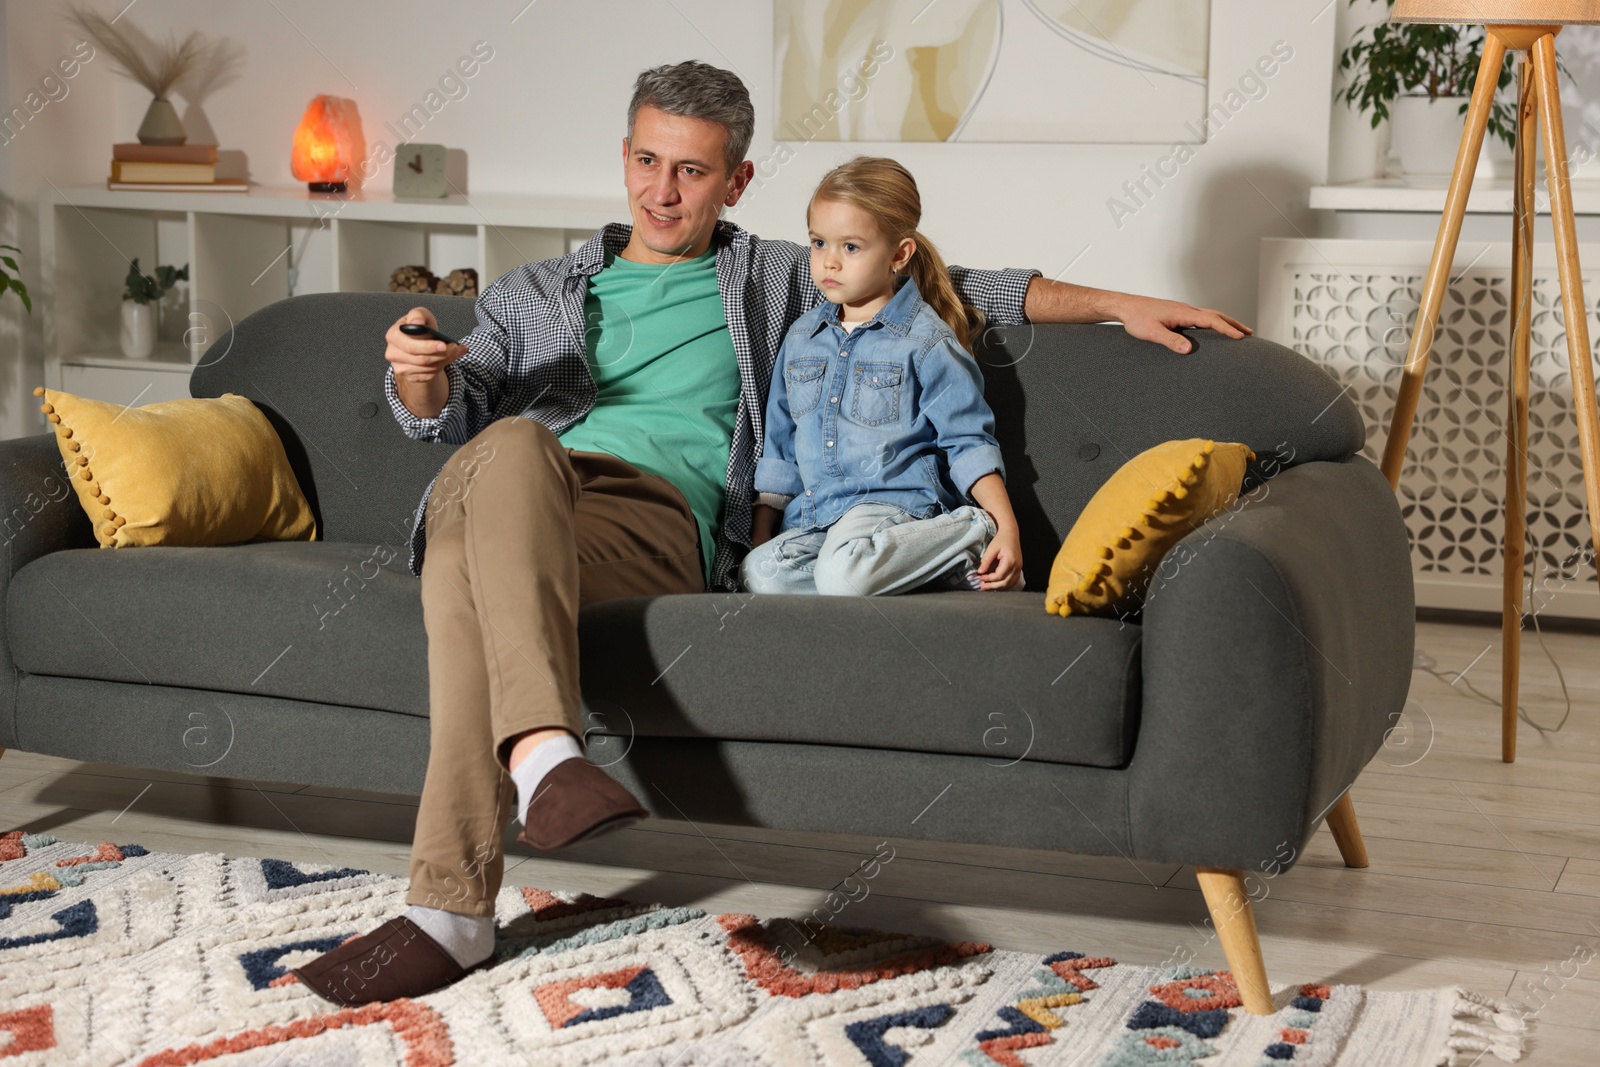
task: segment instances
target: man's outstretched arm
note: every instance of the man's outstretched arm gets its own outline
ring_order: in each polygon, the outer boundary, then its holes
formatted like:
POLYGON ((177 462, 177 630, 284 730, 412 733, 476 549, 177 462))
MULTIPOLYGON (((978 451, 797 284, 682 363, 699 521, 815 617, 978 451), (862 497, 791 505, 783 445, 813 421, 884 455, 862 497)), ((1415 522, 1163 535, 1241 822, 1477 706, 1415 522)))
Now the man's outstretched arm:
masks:
POLYGON ((1232 317, 1216 310, 1198 308, 1185 303, 1092 288, 1035 277, 1029 283, 1022 308, 1028 321, 1082 323, 1118 321, 1131 336, 1162 344, 1176 352, 1188 353, 1193 343, 1174 330, 1183 327, 1211 328, 1229 337, 1238 338, 1253 333, 1251 329, 1232 317))
MULTIPOLYGON (((1173 330, 1184 327, 1205 327, 1238 339, 1254 331, 1227 314, 1182 303, 1047 280, 1035 269, 979 270, 951 263, 947 269, 960 297, 983 313, 989 325, 1006 326, 1028 322, 1089 323, 1119 321, 1130 335, 1161 344, 1177 352, 1188 353, 1192 342, 1173 330)), ((809 250, 790 241, 763 241, 765 246, 783 250, 790 300, 785 321, 792 321, 821 298, 809 275, 809 250)))

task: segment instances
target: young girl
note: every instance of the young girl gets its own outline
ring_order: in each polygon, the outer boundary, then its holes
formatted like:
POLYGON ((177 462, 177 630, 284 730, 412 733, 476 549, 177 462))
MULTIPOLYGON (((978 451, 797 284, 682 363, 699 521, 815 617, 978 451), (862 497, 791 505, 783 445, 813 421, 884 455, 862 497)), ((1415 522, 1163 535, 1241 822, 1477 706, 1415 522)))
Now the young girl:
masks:
POLYGON ((982 314, 961 303, 938 251, 917 231, 921 210, 915 179, 899 164, 887 158, 858 157, 826 174, 808 206, 812 278, 826 300, 792 324, 780 349, 770 388, 763 448, 755 474, 754 547, 742 563, 741 580, 749 591, 885 596, 926 588, 1001 590, 1023 588, 1018 529, 1003 482, 1004 470, 979 367, 967 349, 983 326, 982 314))

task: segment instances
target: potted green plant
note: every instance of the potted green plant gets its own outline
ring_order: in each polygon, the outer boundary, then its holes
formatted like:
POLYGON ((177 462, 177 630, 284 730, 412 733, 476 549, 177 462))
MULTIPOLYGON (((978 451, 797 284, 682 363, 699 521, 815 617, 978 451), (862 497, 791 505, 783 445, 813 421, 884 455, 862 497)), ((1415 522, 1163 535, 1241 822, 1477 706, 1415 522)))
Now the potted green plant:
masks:
MULTIPOLYGON (((15 291, 23 303, 27 312, 31 315, 31 302, 24 283, 20 279, 20 268, 13 256, 0 254, 0 261, 18 276, 13 276, 4 269, 0 269, 0 297, 7 291, 15 291)), ((15 246, 0 243, 0 249, 8 249, 20 255, 22 251, 15 246)))
POLYGON ((126 278, 122 307, 120 342, 124 356, 131 359, 148 359, 154 350, 157 333, 157 306, 162 297, 179 281, 188 281, 188 264, 181 269, 159 264, 154 275, 142 273, 138 265, 138 258, 133 258, 126 278))
MULTIPOLYGON (((1340 56, 1340 69, 1350 75, 1349 83, 1334 95, 1362 113, 1370 113, 1373 127, 1387 118, 1391 123, 1391 143, 1405 174, 1446 175, 1452 172, 1470 99, 1476 80, 1486 34, 1484 26, 1395 23, 1387 20, 1358 30, 1340 56)), ((1510 147, 1515 143, 1515 104, 1497 95, 1488 120, 1488 134, 1510 147)), ((1504 89, 1513 82, 1515 54, 1508 52, 1499 72, 1496 89, 1504 89)), ((1487 143, 1479 165, 1486 165, 1489 153, 1487 143)), ((1349 0, 1352 5, 1369 0, 1349 0)), ((1395 0, 1386 0, 1389 9, 1395 0)))

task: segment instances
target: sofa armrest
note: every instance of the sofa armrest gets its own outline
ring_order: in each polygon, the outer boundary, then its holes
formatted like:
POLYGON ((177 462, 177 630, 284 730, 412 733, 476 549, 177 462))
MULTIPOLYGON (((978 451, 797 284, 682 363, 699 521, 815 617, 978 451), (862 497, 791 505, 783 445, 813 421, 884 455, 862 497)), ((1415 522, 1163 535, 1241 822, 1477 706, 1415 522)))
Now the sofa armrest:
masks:
POLYGON ((1286 867, 1301 853, 1320 819, 1377 751, 1409 693, 1415 640, 1415 598, 1408 541, 1397 499, 1376 466, 1360 456, 1288 467, 1178 542, 1155 577, 1143 613, 1143 701, 1130 779, 1130 830, 1135 857, 1258 871, 1275 862, 1286 867))
MULTIPOLYGON (((0 442, 0 554, 0 609, 6 609, 11 579, 23 566, 44 555, 64 549, 97 547, 93 529, 71 486, 53 432, 0 442)), ((0 748, 16 746, 15 703, 19 678, 10 649, 9 627, 20 623, 20 613, 5 611, 5 624, 0 626, 0 748)))

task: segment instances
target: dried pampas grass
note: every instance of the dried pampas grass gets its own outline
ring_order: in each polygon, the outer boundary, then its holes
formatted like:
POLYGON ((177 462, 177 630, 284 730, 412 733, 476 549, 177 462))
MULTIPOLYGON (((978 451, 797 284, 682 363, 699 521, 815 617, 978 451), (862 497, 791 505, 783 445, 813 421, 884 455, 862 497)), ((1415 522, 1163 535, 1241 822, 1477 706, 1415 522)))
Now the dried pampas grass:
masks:
POLYGON ((156 44, 130 28, 125 32, 101 15, 71 5, 65 17, 95 41, 112 59, 124 74, 140 84, 157 99, 165 99, 175 83, 192 74, 210 58, 213 48, 198 31, 192 31, 180 44, 170 32, 165 44, 156 44))

